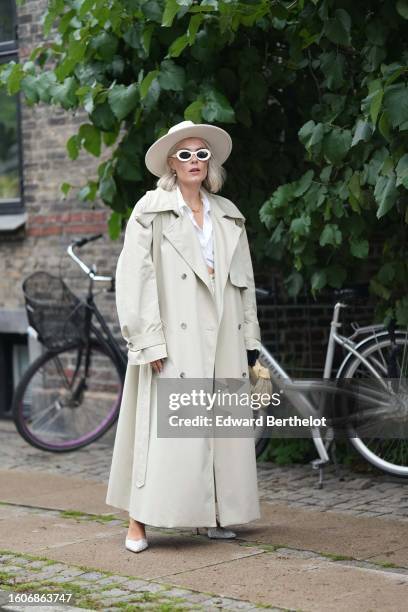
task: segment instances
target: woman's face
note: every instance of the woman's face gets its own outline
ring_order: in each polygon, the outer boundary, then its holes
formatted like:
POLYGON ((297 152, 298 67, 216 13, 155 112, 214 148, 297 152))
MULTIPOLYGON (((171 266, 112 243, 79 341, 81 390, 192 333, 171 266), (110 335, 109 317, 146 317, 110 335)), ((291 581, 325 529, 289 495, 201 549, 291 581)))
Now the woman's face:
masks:
MULTIPOLYGON (((176 171, 178 181, 187 185, 200 185, 207 175, 208 165, 208 161, 201 161, 196 158, 196 156, 193 156, 188 162, 183 162, 174 157, 169 157, 168 162, 171 169, 176 171)), ((187 149, 191 151, 196 151, 202 148, 207 148, 207 145, 200 139, 191 137, 180 141, 177 145, 174 153, 181 149, 187 149)))

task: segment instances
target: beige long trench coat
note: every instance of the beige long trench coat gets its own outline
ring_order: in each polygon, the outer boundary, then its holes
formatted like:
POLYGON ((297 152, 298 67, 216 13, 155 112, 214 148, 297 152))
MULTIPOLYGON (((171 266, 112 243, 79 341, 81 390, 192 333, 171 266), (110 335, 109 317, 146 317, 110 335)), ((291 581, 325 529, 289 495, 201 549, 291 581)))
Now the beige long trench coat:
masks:
POLYGON ((137 202, 127 223, 123 248, 118 259, 116 271, 116 303, 122 336, 127 340, 128 362, 105 503, 128 511, 131 517, 148 525, 167 527, 216 526, 216 502, 220 526, 246 523, 260 517, 254 439, 250 437, 162 438, 157 435, 157 377, 217 378, 248 378, 247 349, 260 348, 260 332, 257 317, 253 271, 245 226, 245 218, 231 201, 221 196, 206 192, 210 202, 214 244, 215 294, 213 294, 207 269, 194 228, 188 216, 179 214, 176 192, 157 188, 148 192, 137 202), (161 215, 159 258, 152 258, 153 220, 157 214, 161 215), (154 374, 149 361, 165 357, 163 372, 154 374))

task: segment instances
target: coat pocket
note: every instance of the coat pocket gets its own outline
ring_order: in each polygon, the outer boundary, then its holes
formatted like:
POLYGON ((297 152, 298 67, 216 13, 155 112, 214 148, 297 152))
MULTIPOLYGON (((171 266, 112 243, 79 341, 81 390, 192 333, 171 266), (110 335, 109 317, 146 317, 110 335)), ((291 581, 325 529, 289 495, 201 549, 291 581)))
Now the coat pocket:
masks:
POLYGON ((235 286, 243 289, 248 287, 248 282, 243 268, 240 261, 234 261, 231 266, 229 274, 230 282, 235 286))
POLYGON ((229 276, 231 284, 242 289, 248 288, 248 281, 247 276, 245 272, 244 259, 239 244, 234 253, 232 258, 230 267, 229 276))

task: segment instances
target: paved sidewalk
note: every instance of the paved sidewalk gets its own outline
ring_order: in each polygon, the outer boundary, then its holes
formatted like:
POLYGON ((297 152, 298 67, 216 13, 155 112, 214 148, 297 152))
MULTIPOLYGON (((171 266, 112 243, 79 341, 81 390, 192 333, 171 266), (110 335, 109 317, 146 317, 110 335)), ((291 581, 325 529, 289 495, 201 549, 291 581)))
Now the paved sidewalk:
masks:
POLYGON ((72 593, 69 603, 54 599, 51 610, 126 610, 151 609, 163 612, 178 610, 253 610, 260 609, 335 612, 405 611, 408 591, 408 490, 403 483, 381 476, 362 477, 345 472, 345 481, 340 483, 329 469, 324 490, 316 489, 316 476, 308 466, 278 468, 270 464, 259 464, 259 479, 262 501, 262 518, 250 524, 234 527, 239 537, 228 541, 209 540, 206 535, 194 535, 191 529, 163 529, 147 527, 149 549, 138 555, 124 549, 128 514, 104 504, 112 441, 112 431, 102 442, 73 453, 57 455, 31 448, 17 435, 10 423, 0 422, 0 610, 41 610, 45 603, 34 608, 23 600, 10 606, 9 593, 52 597, 59 593, 72 593))
MULTIPOLYGON (((258 468, 258 480, 261 499, 271 502, 285 503, 291 507, 300 507, 324 511, 334 511, 356 516, 361 515, 408 521, 408 481, 380 474, 365 476, 341 469, 344 480, 340 481, 335 474, 332 467, 325 468, 324 487, 321 491, 316 486, 319 475, 308 465, 298 465, 281 467, 271 463, 259 463, 258 468)), ((112 429, 98 442, 72 453, 47 453, 31 447, 17 434, 13 423, 9 421, 0 421, 0 468, 69 475, 106 483, 108 479, 114 438, 116 428, 112 429)))

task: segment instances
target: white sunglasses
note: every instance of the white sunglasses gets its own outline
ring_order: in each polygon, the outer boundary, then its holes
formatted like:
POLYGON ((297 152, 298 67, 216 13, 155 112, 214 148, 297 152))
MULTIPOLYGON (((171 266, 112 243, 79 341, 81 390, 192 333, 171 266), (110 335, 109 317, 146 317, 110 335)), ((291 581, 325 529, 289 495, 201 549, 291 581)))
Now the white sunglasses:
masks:
POLYGON ((211 155, 211 151, 205 148, 201 148, 196 151, 191 151, 187 149, 182 149, 178 150, 175 154, 171 155, 171 157, 176 157, 179 161, 186 162, 191 160, 194 154, 196 156, 197 160, 202 161, 206 161, 210 159, 211 155))

